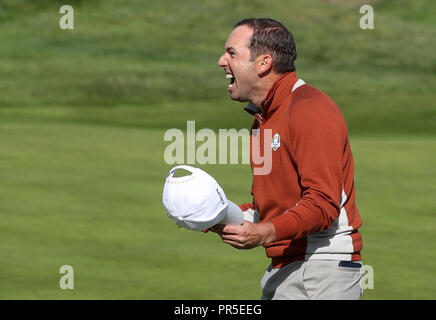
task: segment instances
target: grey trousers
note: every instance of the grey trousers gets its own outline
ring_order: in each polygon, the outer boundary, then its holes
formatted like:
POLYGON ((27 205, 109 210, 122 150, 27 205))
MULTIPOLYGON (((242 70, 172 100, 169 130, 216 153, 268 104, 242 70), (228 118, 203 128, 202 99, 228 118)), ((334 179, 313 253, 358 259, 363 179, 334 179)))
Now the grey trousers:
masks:
POLYGON ((363 278, 364 273, 361 262, 343 262, 335 260, 308 260, 306 261, 297 261, 289 264, 281 268, 273 269, 270 264, 261 280, 262 300, 305 300, 314 299, 325 300, 329 299, 336 300, 359 300, 363 291, 361 283, 363 278))

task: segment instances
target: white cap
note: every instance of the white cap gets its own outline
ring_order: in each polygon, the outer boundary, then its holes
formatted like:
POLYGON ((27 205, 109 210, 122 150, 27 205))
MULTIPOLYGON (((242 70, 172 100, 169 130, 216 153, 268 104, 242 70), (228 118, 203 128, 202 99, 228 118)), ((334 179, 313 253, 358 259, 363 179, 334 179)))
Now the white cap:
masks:
POLYGON ((163 204, 167 212, 177 225, 190 229, 199 231, 207 229, 217 224, 233 224, 240 225, 243 220, 243 214, 241 209, 235 204, 227 199, 223 190, 214 178, 204 171, 200 169, 185 165, 180 165, 171 169, 165 183, 163 191, 163 204), (177 169, 185 169, 193 174, 181 177, 172 177, 177 169))

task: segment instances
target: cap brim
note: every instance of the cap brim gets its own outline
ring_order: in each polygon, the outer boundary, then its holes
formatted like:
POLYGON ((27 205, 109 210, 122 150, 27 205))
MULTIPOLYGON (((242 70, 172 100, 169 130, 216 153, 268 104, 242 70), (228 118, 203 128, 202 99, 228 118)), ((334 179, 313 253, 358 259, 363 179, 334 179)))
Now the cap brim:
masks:
POLYGON ((241 225, 244 219, 244 216, 242 211, 238 205, 227 199, 228 205, 225 210, 226 214, 223 220, 219 222, 219 224, 240 225, 241 225))
POLYGON ((217 214, 216 214, 214 218, 206 218, 202 219, 198 217, 194 219, 190 218, 186 218, 174 217, 173 218, 176 224, 185 228, 186 228, 197 231, 202 231, 206 229, 208 229, 217 224, 218 224, 226 217, 228 205, 217 214))

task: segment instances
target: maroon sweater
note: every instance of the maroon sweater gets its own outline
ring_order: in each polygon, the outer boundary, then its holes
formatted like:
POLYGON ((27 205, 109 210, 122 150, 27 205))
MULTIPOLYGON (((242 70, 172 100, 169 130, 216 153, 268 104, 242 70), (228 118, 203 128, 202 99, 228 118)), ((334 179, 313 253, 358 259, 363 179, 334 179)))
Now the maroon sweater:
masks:
MULTIPOLYGON (((345 119, 337 105, 326 95, 312 86, 303 84, 291 92, 298 79, 295 72, 288 72, 275 82, 264 101, 262 112, 249 112, 256 116, 252 129, 260 129, 260 146, 261 154, 265 143, 271 150, 271 171, 267 174, 253 174, 252 189, 253 203, 240 205, 243 210, 257 210, 260 215, 260 222, 271 222, 275 227, 277 240, 265 246, 267 256, 271 258, 273 267, 278 268, 296 260, 311 259, 361 260, 362 239, 358 229, 361 225, 361 219, 355 204, 354 166, 345 119), (274 139, 265 141, 267 129, 271 129, 270 134, 274 139)), ((252 170, 265 164, 256 165, 251 155, 251 164, 252 170)), ((253 144, 253 134, 251 138, 253 144)))

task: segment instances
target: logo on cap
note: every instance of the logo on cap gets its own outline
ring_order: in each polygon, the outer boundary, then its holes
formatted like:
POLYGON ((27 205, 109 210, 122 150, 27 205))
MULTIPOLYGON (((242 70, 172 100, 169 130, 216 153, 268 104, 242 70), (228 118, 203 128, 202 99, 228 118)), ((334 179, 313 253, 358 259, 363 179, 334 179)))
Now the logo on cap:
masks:
POLYGON ((271 145, 272 148, 275 152, 280 146, 280 136, 277 132, 273 137, 273 139, 271 145))
POLYGON ((216 191, 218 194, 223 205, 224 203, 225 205, 225 202, 218 188, 217 187, 216 191))

